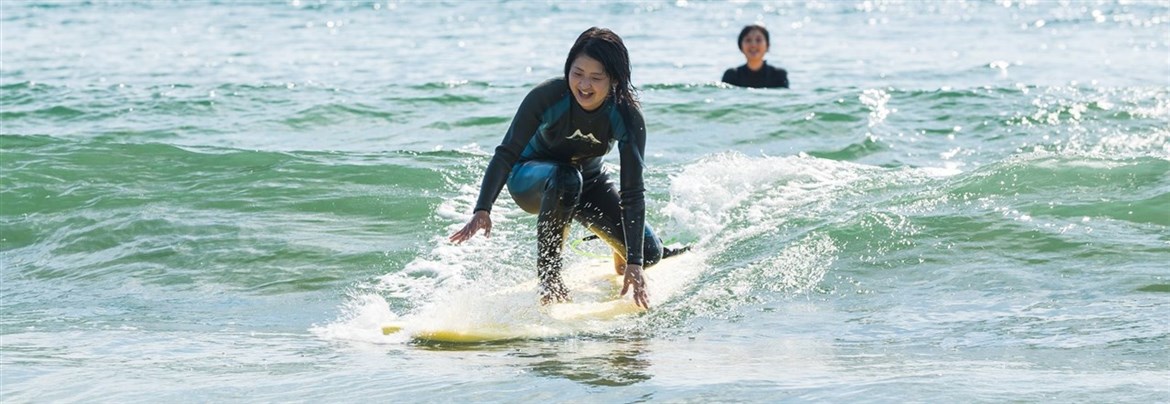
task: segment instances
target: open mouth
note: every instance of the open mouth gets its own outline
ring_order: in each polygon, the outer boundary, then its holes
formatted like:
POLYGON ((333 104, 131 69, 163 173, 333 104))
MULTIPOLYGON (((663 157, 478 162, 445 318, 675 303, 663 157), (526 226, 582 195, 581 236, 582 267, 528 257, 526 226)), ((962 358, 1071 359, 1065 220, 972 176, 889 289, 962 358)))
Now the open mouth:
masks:
POLYGON ((583 103, 586 102, 590 102, 592 98, 596 92, 594 91, 577 90, 576 92, 578 100, 583 103))

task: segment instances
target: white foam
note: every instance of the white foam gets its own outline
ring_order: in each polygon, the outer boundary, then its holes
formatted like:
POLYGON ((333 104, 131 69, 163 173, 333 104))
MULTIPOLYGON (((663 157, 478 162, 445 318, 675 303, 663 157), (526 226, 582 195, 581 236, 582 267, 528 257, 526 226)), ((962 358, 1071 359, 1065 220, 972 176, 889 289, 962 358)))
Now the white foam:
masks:
POLYGON ((696 234, 704 235, 709 242, 712 237, 725 238, 719 233, 730 225, 738 226, 752 222, 738 231, 750 233, 772 231, 793 212, 793 208, 802 207, 801 215, 818 211, 816 204, 832 201, 834 194, 848 190, 851 184, 880 169, 851 163, 802 156, 784 157, 748 157, 734 152, 713 156, 688 167, 673 178, 671 189, 672 198, 662 211, 696 234))
POLYGON ((407 341, 407 337, 400 335, 383 335, 381 328, 382 324, 398 320, 398 316, 390 310, 384 298, 376 294, 366 293, 354 297, 346 303, 342 311, 344 317, 327 324, 313 327, 308 330, 321 339, 357 341, 376 343, 385 343, 390 342, 399 343, 407 341))

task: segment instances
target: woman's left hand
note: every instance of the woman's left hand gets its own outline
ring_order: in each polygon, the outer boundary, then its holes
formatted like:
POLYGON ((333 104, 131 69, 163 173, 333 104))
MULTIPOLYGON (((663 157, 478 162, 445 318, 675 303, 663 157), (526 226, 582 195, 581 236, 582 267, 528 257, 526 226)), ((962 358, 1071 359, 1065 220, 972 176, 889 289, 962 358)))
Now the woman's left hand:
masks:
POLYGON ((633 285, 633 298, 637 306, 648 309, 648 293, 645 287, 645 281, 642 272, 642 265, 634 264, 627 264, 624 273, 624 278, 623 287, 619 295, 624 296, 633 285))

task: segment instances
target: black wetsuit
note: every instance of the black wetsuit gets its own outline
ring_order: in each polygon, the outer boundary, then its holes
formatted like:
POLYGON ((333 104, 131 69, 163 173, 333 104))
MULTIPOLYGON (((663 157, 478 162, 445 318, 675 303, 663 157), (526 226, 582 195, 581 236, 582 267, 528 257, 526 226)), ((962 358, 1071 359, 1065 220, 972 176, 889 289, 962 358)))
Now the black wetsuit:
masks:
POLYGON ((723 76, 722 81, 735 86, 757 88, 788 88, 789 84, 786 70, 768 65, 766 61, 759 71, 752 71, 746 64, 736 68, 730 68, 726 70, 723 76))
POLYGON ((521 104, 501 144, 497 146, 486 170, 475 209, 489 211, 506 183, 518 206, 528 212, 538 214, 538 273, 545 288, 563 288, 560 278, 561 253, 571 219, 576 219, 606 242, 630 264, 653 265, 662 258, 662 243, 645 222, 643 161, 646 133, 642 112, 635 107, 615 105, 611 97, 596 111, 586 111, 579 106, 564 78, 555 78, 543 82, 530 91, 521 104), (603 168, 603 157, 617 143, 620 154, 620 193, 603 168))

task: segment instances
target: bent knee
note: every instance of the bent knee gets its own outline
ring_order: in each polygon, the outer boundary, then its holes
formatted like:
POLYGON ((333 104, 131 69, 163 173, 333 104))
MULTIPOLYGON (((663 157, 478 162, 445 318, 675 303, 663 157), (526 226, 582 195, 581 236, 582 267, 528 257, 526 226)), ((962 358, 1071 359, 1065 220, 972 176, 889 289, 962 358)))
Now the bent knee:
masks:
POLYGON ((570 166, 561 164, 557 166, 546 184, 546 192, 550 191, 564 194, 572 197, 572 199, 578 199, 581 192, 583 181, 580 171, 570 166))

